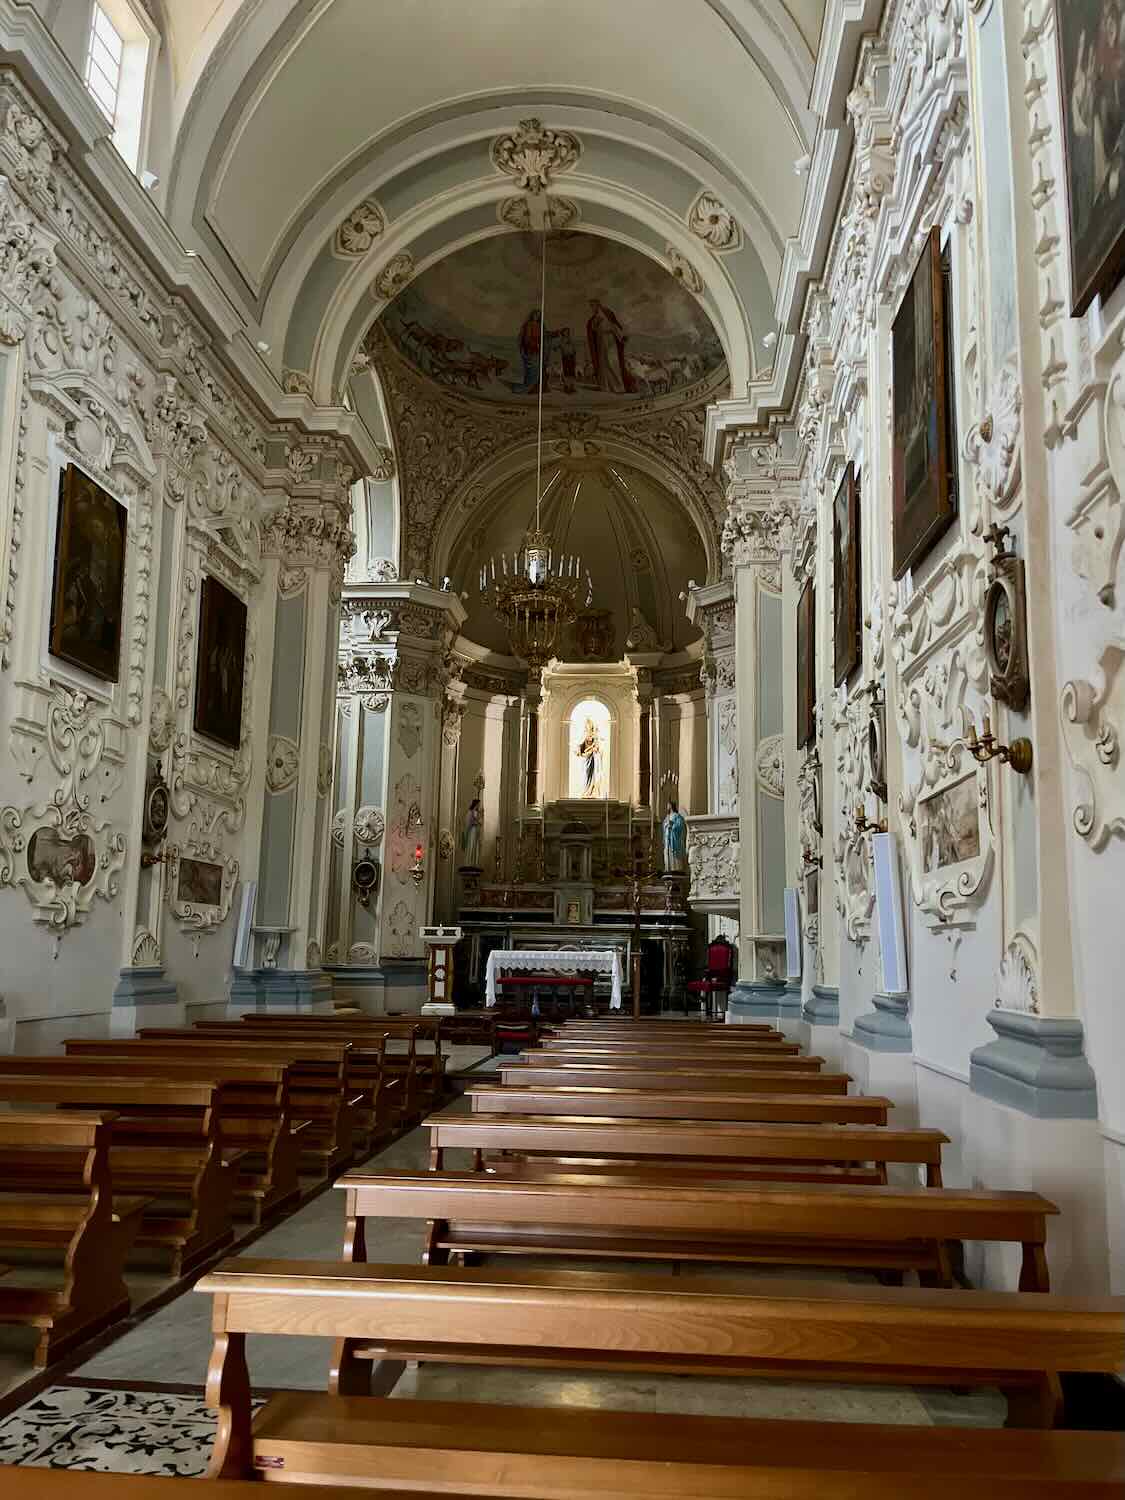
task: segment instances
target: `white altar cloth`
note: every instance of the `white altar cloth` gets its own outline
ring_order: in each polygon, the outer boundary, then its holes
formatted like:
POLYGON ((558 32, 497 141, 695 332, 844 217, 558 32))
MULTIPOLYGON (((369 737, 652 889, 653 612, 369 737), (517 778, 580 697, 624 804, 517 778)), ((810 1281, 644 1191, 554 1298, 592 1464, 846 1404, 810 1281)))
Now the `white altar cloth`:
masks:
POLYGON ((493 950, 488 957, 486 967, 486 1006, 495 1006, 497 997, 496 976, 499 969, 549 973, 553 971, 579 970, 611 973, 611 1009, 620 1009, 622 1001, 622 974, 619 953, 615 950, 493 950))

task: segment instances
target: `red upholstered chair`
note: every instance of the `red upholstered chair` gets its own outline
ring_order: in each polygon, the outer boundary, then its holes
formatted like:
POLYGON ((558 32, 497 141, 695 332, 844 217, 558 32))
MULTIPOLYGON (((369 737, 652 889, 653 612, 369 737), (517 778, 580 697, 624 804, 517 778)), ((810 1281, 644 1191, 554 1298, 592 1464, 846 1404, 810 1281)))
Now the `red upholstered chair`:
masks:
POLYGON ((702 978, 688 982, 686 988, 688 995, 696 998, 709 1018, 713 1016, 716 997, 720 997, 724 1008, 728 994, 736 976, 736 951, 734 945, 726 938, 721 936, 716 938, 708 945, 706 969, 702 978))

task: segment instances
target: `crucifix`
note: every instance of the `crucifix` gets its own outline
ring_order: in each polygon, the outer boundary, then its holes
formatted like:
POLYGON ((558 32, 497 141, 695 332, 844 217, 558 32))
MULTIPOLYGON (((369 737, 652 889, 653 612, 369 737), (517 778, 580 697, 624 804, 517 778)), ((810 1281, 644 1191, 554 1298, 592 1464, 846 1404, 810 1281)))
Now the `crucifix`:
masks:
POLYGON ((1005 539, 1011 535, 1010 529, 1006 526, 1002 527, 993 522, 988 531, 984 533, 983 540, 992 545, 996 557, 1002 557, 1006 555, 1005 539))

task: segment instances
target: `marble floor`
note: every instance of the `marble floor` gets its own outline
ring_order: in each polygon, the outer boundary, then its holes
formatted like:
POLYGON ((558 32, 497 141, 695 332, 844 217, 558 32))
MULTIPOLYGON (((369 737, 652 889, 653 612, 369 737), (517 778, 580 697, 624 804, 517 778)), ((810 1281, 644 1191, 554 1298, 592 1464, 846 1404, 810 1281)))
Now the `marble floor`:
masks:
MULTIPOLYGON (((203 1381, 211 1347, 210 1298, 189 1290, 134 1324, 0 1423, 0 1462, 187 1475, 202 1472, 214 1423, 202 1404, 203 1381)), ((995 1426, 1003 1422, 1005 1404, 998 1393, 787 1382, 561 1373, 451 1366, 411 1366, 394 1391, 395 1397, 478 1401, 821 1420, 995 1426)), ((240 1253, 264 1258, 334 1259, 338 1254, 343 1232, 343 1193, 328 1188, 240 1253)), ((328 1370, 329 1342, 261 1336, 247 1341, 254 1390, 263 1396, 277 1389, 324 1389, 328 1370)), ((423 1239, 419 1221, 382 1222, 368 1255, 389 1262, 418 1262, 423 1239)), ((422 1168, 426 1164, 427 1136, 420 1128, 397 1140, 371 1160, 372 1166, 422 1168)), ((682 1267, 681 1275, 746 1279, 738 1268, 682 1267)), ((614 1266, 641 1274, 666 1274, 668 1268, 642 1262, 614 1266)))

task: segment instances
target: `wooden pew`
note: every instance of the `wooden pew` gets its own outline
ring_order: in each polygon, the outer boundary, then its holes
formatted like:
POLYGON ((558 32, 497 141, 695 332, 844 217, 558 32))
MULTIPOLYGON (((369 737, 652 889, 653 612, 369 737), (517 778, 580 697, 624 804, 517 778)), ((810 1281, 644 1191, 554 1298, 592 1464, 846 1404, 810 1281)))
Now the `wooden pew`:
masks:
POLYGON ((1034 1193, 854 1185, 782 1183, 619 1181, 579 1171, 540 1174, 527 1181, 477 1172, 348 1172, 335 1185, 347 1193, 345 1258, 365 1259, 365 1218, 419 1218, 429 1221, 425 1264, 445 1263, 450 1254, 498 1253, 857 1268, 897 1273, 914 1270, 929 1284, 951 1285, 950 1241, 975 1240, 1021 1245, 1020 1291, 1044 1292, 1050 1289, 1045 1250, 1047 1218, 1058 1212, 1054 1204, 1034 1193))
POLYGON ((247 1039, 216 1040, 189 1029, 145 1030, 138 1038, 110 1041, 77 1039, 65 1043, 67 1055, 134 1056, 139 1060, 159 1058, 218 1061, 261 1061, 290 1066, 290 1101, 295 1114, 309 1123, 301 1139, 301 1160, 306 1169, 321 1175, 333 1172, 353 1160, 356 1120, 364 1095, 352 1087, 349 1069, 351 1047, 348 1043, 285 1041, 270 1043, 247 1039))
MULTIPOLYGON (((212 1082, 172 1082, 159 1078, 71 1078, 3 1073, 0 1058, 0 1101, 33 1107, 49 1105, 114 1113, 110 1133, 109 1168, 115 1194, 129 1193, 149 1199, 133 1244, 170 1252, 172 1276, 177 1279, 229 1246, 233 1239, 231 1206, 239 1154, 224 1148, 222 1129, 222 1085, 212 1082), (179 1212, 172 1208, 173 1201, 183 1205, 179 1212)), ((73 1152, 69 1147, 54 1154, 45 1150, 0 1155, 0 1192, 63 1186, 73 1181, 73 1152)))
POLYGON ((129 1294, 123 1276, 126 1255, 139 1229, 147 1200, 139 1196, 113 1194, 109 1161, 111 1113, 0 1111, 0 1154, 6 1165, 19 1159, 30 1165, 37 1159, 51 1166, 52 1190, 38 1190, 28 1186, 0 1192, 0 1252, 13 1248, 63 1252, 62 1286, 56 1289, 22 1283, 15 1269, 0 1281, 0 1322, 34 1327, 40 1331, 34 1357, 37 1366, 43 1367, 129 1312, 129 1294), (70 1181, 63 1181, 58 1164, 64 1155, 71 1159, 70 1181))
MULTIPOLYGON (((553 1368, 908 1384, 998 1385, 1009 1395, 1009 1425, 1054 1425, 1061 1408, 1058 1372, 1118 1372, 1125 1347, 1125 1298, 1064 1299, 1050 1296, 779 1281, 713 1281, 641 1275, 288 1262, 238 1258, 200 1280, 195 1290, 213 1295, 214 1350, 208 1372, 207 1399, 220 1421, 210 1474, 223 1478, 258 1471, 283 1473, 286 1479, 362 1483, 375 1471, 392 1484, 401 1478, 384 1450, 368 1464, 360 1435, 370 1381, 369 1363, 380 1362, 376 1383, 388 1390, 406 1360, 553 1368), (337 1341, 330 1396, 289 1393, 269 1401, 253 1425, 244 1338, 254 1333, 331 1337, 337 1341), (338 1396, 358 1398, 342 1408, 338 1396)), ((402 1402, 416 1413, 426 1402, 402 1402)))
POLYGON ((98 1055, 72 1052, 84 1043, 70 1043, 67 1056, 0 1058, 0 1071, 11 1076, 30 1076, 106 1078, 142 1077, 157 1071, 164 1081, 221 1083, 224 1087, 222 1129, 224 1146, 239 1152, 234 1185, 235 1208, 246 1213, 256 1225, 280 1209, 293 1206, 300 1194, 298 1163, 302 1137, 308 1122, 293 1118, 290 1102, 289 1071, 287 1064, 232 1059, 163 1057, 149 1063, 128 1049, 128 1039, 121 1043, 98 1042, 98 1055))
MULTIPOLYGON (((178 1477, 69 1469, 50 1469, 31 1465, 19 1467, 0 1465, 0 1491, 7 1500, 183 1500, 183 1480, 178 1477)), ((378 1495, 381 1500, 430 1500, 439 1494, 445 1500, 468 1500, 443 1486, 439 1489, 386 1487, 380 1485, 377 1489, 365 1487, 351 1490, 353 1495, 378 1495)), ((211 1480, 206 1487, 205 1500, 258 1500, 261 1490, 255 1480, 211 1480)), ((340 1500, 339 1487, 308 1484, 301 1489, 301 1500, 340 1500)), ((1096 1491, 1091 1493, 1090 1500, 1102 1500, 1096 1491)), ((488 1500, 489 1492, 481 1491, 477 1494, 488 1500)), ((1033 1490, 1031 1500, 1038 1500, 1033 1490)))
POLYGON ((784 1053, 778 1050, 733 1051, 726 1049, 718 1056, 704 1049, 690 1051, 686 1048, 678 1052, 660 1052, 634 1051, 619 1054, 609 1049, 549 1052, 534 1049, 522 1051, 517 1058, 532 1068, 578 1067, 604 1065, 642 1070, 659 1070, 678 1067, 709 1066, 735 1070, 741 1068, 757 1069, 761 1068, 817 1072, 825 1063, 822 1057, 784 1053))
POLYGON ((488 1009, 460 1010, 453 1015, 438 1018, 439 1037, 442 1042, 451 1045, 486 1045, 491 1053, 496 1053, 496 1034, 498 1018, 494 1010, 488 1009))
POLYGON ((949 1137, 934 1129, 901 1130, 850 1124, 779 1125, 724 1121, 708 1122, 704 1129, 698 1121, 468 1114, 449 1109, 430 1116, 424 1124, 430 1135, 430 1170, 443 1170, 447 1149, 471 1150, 476 1165, 486 1161, 488 1152, 510 1153, 521 1158, 577 1158, 573 1171, 587 1172, 583 1157, 609 1163, 611 1172, 620 1173, 622 1162, 652 1163, 712 1169, 721 1164, 749 1179, 793 1181, 837 1180, 886 1183, 888 1163, 925 1166, 927 1186, 941 1187, 941 1152, 949 1137))
POLYGON ((656 1089, 601 1087, 545 1087, 487 1084, 472 1084, 465 1092, 473 1111, 496 1114, 577 1115, 624 1118, 760 1121, 766 1123, 827 1123, 885 1125, 893 1101, 881 1096, 717 1093, 681 1089, 662 1091, 656 1089))
POLYGON ((659 1051, 667 1049, 676 1051, 724 1049, 743 1050, 778 1050, 796 1054, 802 1050, 798 1041, 775 1034, 753 1032, 741 1036, 732 1028, 727 1028, 722 1034, 694 1035, 684 1029, 663 1035, 659 1033, 606 1035, 579 1033, 549 1034, 541 1037, 539 1045, 544 1050, 588 1050, 659 1051))
POLYGON ((732 1026, 697 1022, 617 1022, 605 1020, 593 1022, 570 1022, 546 1025, 542 1029, 545 1036, 590 1039, 626 1040, 648 1038, 656 1039, 678 1037, 718 1041, 730 1040, 736 1044, 743 1044, 750 1039, 776 1038, 782 1040, 786 1039, 778 1029, 768 1024, 759 1024, 732 1026))
POLYGON ((845 1095, 851 1078, 849 1074, 815 1072, 775 1068, 752 1068, 708 1063, 648 1069, 606 1064, 543 1066, 532 1068, 522 1061, 504 1065, 498 1070, 504 1086, 583 1087, 605 1086, 636 1089, 654 1088, 660 1090, 685 1089, 699 1092, 786 1093, 845 1095))

